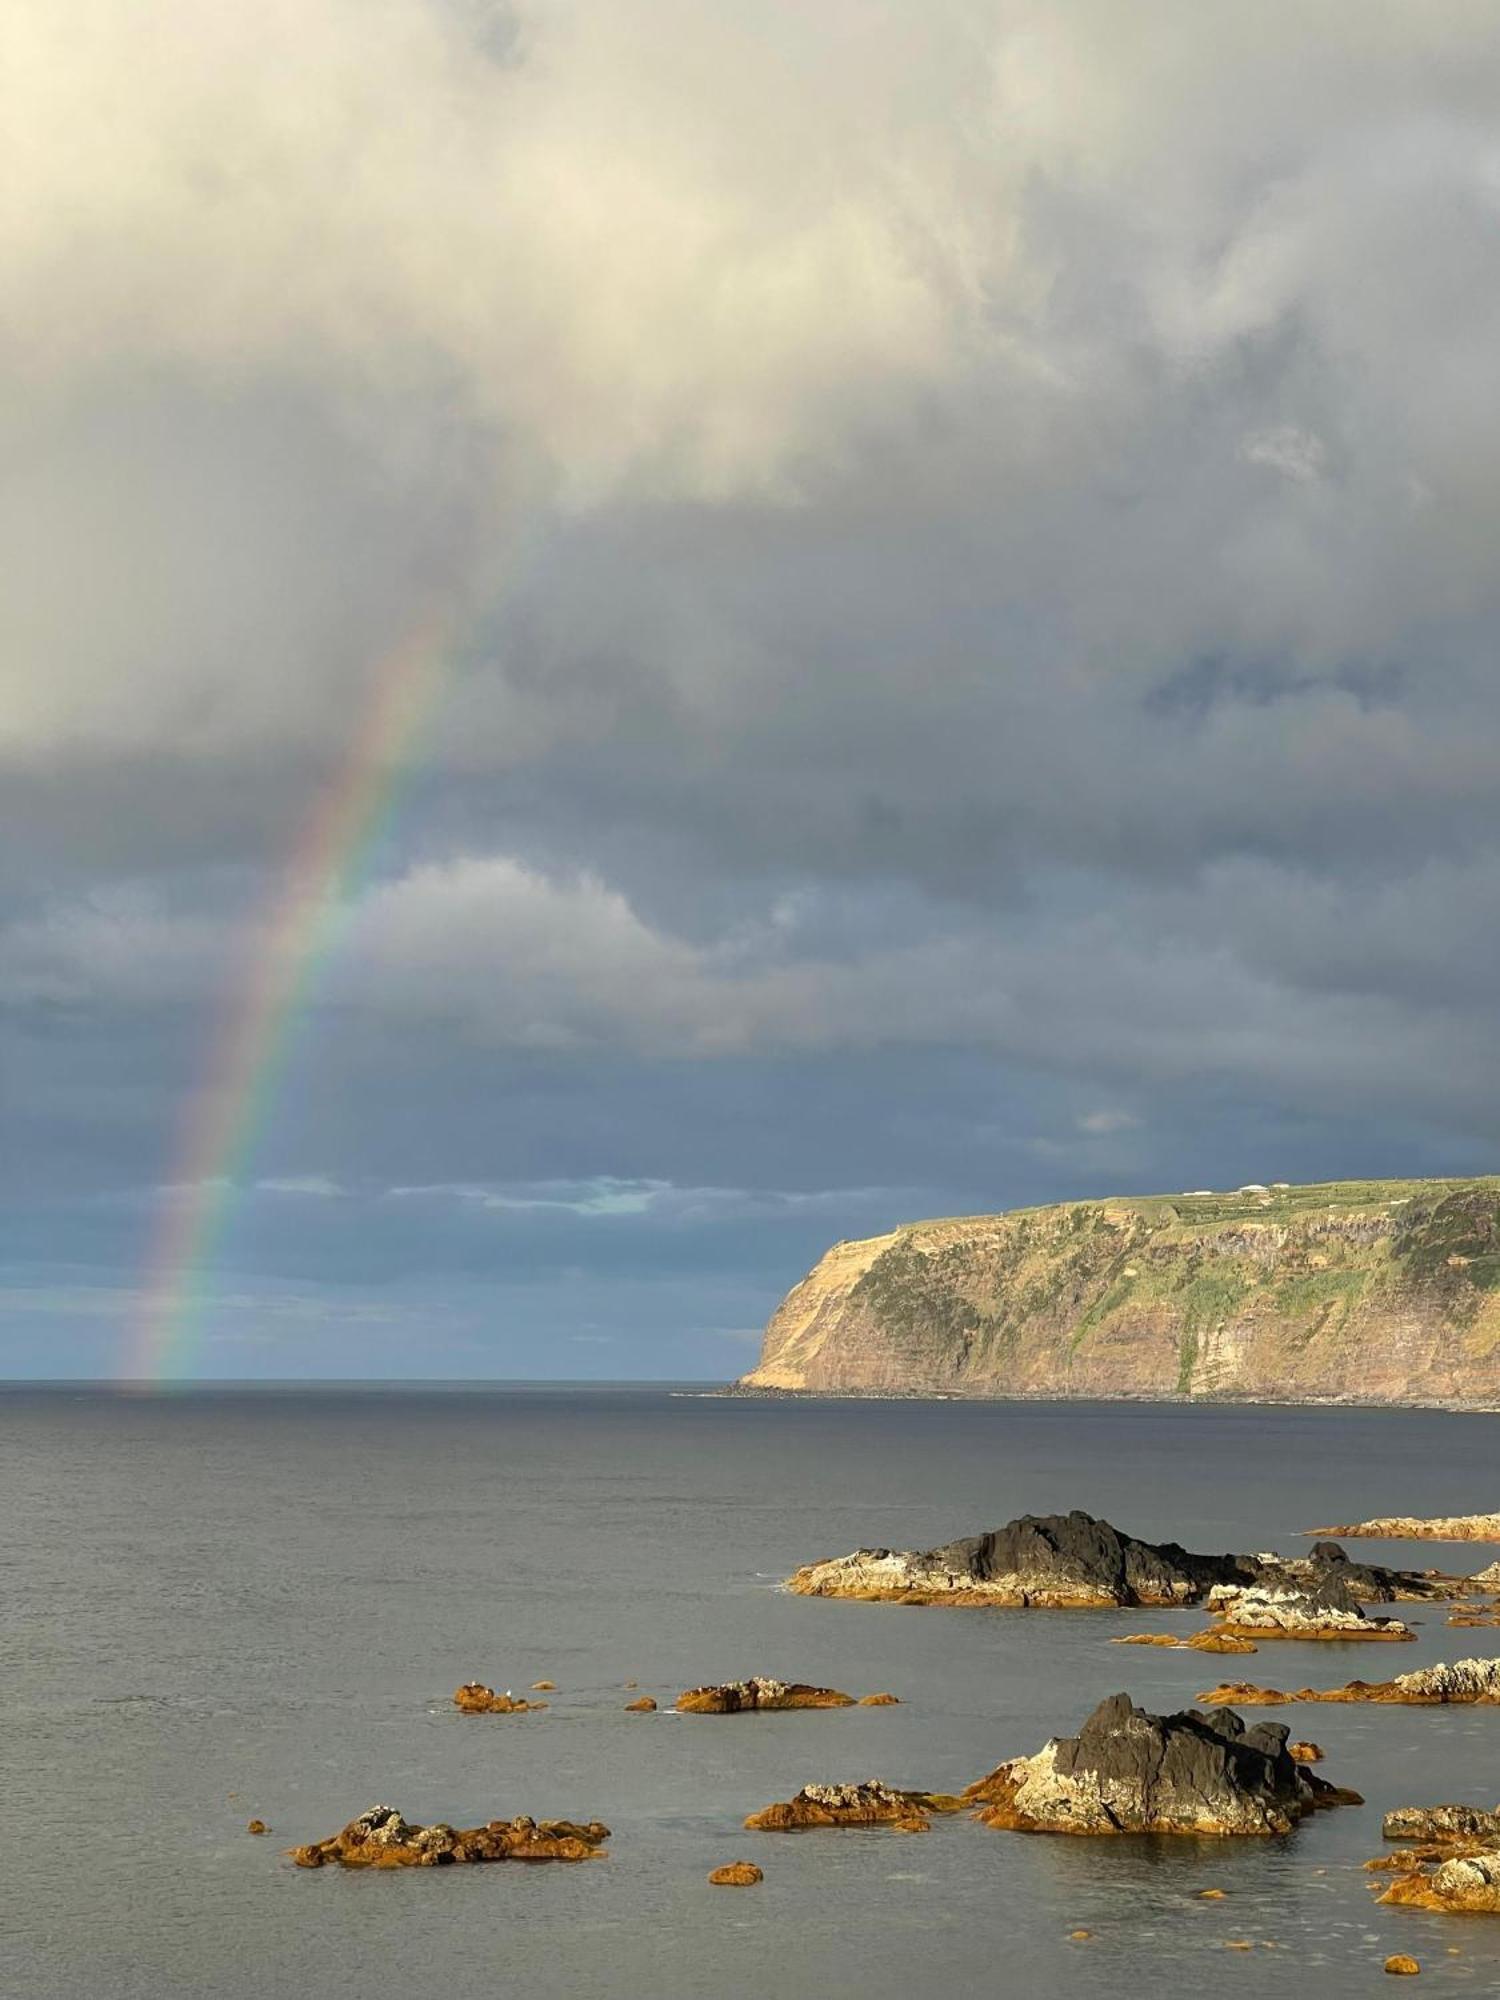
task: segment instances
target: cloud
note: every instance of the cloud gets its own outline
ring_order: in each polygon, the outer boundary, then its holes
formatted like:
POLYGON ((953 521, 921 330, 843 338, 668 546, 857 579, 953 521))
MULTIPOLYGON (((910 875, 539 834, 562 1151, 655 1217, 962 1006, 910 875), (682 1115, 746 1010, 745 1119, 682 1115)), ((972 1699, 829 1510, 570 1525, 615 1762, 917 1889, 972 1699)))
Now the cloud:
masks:
POLYGON ((11 124, 0 224, 0 538, 15 560, 0 612, 0 781, 23 837, 0 852, 0 1011, 19 1201, 63 1259, 129 1260, 97 1206, 103 1189, 154 1187, 389 661, 420 632, 442 657, 442 700, 393 761, 378 835, 335 893, 338 938, 286 1040, 289 1084, 251 1168, 283 1235, 246 1220, 247 1297, 256 1259, 377 1260, 358 1226, 376 1187, 455 1189, 404 1204, 427 1228, 576 1230, 582 1260, 629 1228, 670 1236, 695 1200, 728 1231, 867 1228, 881 1196, 983 1207, 1113 1176, 1230 1184, 1270 1137, 1308 1167, 1493 1160, 1500 1110, 1487 1053, 1499 956, 1499 416, 1493 395, 1500 34, 1468 0, 1215 10, 1184 0, 936 0, 917 8, 673 0, 272 0, 256 10, 23 0, 0 30, 11 124))

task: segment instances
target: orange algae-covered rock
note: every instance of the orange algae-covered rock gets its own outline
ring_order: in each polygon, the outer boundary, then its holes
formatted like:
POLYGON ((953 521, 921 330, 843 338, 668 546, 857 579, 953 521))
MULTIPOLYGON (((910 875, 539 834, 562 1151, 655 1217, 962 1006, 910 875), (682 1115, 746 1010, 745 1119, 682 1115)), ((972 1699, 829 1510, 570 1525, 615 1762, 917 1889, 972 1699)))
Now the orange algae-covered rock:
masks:
POLYGON ((751 1677, 743 1681, 707 1686, 686 1691, 678 1697, 675 1706, 682 1713, 723 1715, 759 1711, 839 1708, 854 1705, 854 1697, 836 1690, 799 1683, 787 1683, 768 1677, 751 1677))
POLYGON ((899 1698, 888 1692, 876 1692, 860 1697, 857 1705, 867 1707, 877 1707, 893 1705, 899 1705, 899 1698))
POLYGON ((642 1713, 655 1712, 658 1706, 653 1697, 643 1696, 626 1705, 625 1712, 630 1713, 642 1713))
POLYGON ((1387 1974, 1398 1975, 1418 1975, 1421 1970, 1419 1961, 1407 1954, 1393 1954, 1385 1960, 1383 1969, 1387 1974))
POLYGON ((1323 1761, 1325 1754, 1320 1746, 1309 1740, 1294 1740, 1288 1743, 1288 1754, 1301 1764, 1311 1764, 1323 1761))
POLYGON ((897 1790, 873 1779, 854 1784, 806 1786, 789 1801, 776 1803, 745 1819, 746 1829, 779 1831, 829 1827, 858 1827, 889 1826, 899 1831, 924 1832, 930 1828, 930 1813, 957 1811, 963 1802, 947 1795, 897 1790))
POLYGON ((270 1830, 264 1821, 258 1818, 252 1818, 247 1825, 247 1833, 258 1836, 267 1834, 270 1830))
POLYGON ((1352 1681, 1340 1687, 1319 1690, 1306 1688, 1290 1693, 1246 1683, 1227 1684, 1200 1695, 1199 1699, 1221 1704, 1261 1706, 1300 1702, 1343 1703, 1362 1702, 1414 1705, 1500 1705, 1500 1658, 1439 1662, 1383 1682, 1352 1681))
POLYGON ((1256 1644, 1246 1636, 1220 1628, 1211 1628, 1191 1636, 1185 1643, 1188 1648, 1212 1654, 1254 1654, 1257 1650, 1256 1644))
POLYGON ((508 1820, 493 1820, 481 1827, 457 1829, 443 1822, 425 1825, 408 1822, 397 1808, 381 1805, 367 1810, 330 1838, 287 1850, 298 1867, 313 1868, 334 1864, 350 1867, 429 1867, 510 1860, 533 1861, 578 1861, 596 1857, 610 1831, 600 1822, 536 1821, 524 1815, 508 1820))
POLYGON ((708 1883, 713 1886, 752 1886, 764 1881, 763 1871, 755 1864, 745 1861, 737 1861, 715 1868, 708 1876, 708 1883))
POLYGON ((532 1703, 512 1695, 508 1689, 504 1694, 478 1681, 464 1684, 456 1690, 452 1700, 463 1713, 514 1714, 544 1711, 548 1703, 532 1703))
POLYGON ((1398 1875, 1379 1899, 1383 1904, 1397 1904, 1444 1912, 1500 1914, 1500 1847, 1478 1852, 1449 1856, 1431 1865, 1417 1865, 1411 1872, 1398 1875))

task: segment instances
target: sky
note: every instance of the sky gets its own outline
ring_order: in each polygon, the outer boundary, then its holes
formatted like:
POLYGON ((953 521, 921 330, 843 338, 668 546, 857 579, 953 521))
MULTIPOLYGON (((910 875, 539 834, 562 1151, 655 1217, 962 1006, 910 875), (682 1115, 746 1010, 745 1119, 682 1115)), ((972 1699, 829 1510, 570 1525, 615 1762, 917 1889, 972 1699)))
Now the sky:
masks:
POLYGON ((1187 0, 396 0, 18 0, 0 23, 0 800, 1 1375, 128 1375, 143 1314, 174 1309, 153 1250, 176 1215, 214 1214, 173 1366, 209 1378, 727 1378, 751 1364, 767 1314, 829 1244, 913 1219, 1117 1192, 1500 1169, 1500 671, 1500 23, 1489 0, 1268 0, 1236 8, 1187 0), (372 771, 363 840, 320 876, 307 862, 397 662, 417 655, 427 691, 372 771), (288 903, 306 911, 272 1061, 231 1076, 224 1038, 274 951, 288 903), (186 1135, 206 1120, 243 1137, 235 1158, 195 1158, 186 1135))

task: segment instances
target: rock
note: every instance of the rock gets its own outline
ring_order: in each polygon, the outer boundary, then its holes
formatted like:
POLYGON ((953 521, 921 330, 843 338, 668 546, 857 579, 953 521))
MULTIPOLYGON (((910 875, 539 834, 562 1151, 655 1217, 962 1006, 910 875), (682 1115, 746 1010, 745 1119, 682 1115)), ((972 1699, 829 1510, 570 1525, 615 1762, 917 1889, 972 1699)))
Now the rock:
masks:
POLYGON ((1467 1579, 1469 1589, 1476 1593, 1488 1591, 1500 1592, 1500 1559, 1486 1568, 1467 1579))
POLYGON ((1318 1550, 1335 1549, 1337 1559, 1319 1562, 1316 1578, 1307 1587, 1271 1582, 1249 1586, 1219 1585, 1209 1591, 1208 1606, 1216 1631, 1225 1636, 1255 1639, 1350 1640, 1411 1640, 1414 1636, 1410 1628, 1396 1618, 1367 1618, 1347 1574, 1351 1569, 1335 1544, 1318 1544, 1318 1550))
POLYGON ((868 1707, 877 1707, 893 1705, 899 1705, 899 1698, 888 1692, 877 1692, 859 1698, 858 1705, 868 1707))
POLYGON ((1500 1513, 1425 1518, 1399 1516, 1379 1517, 1353 1524, 1310 1531, 1315 1534, 1390 1540, 1419 1540, 1500 1542, 1500 1513))
POLYGON ((260 1836, 267 1834, 270 1830, 265 1822, 258 1818, 253 1818, 248 1822, 247 1831, 250 1835, 260 1836))
POLYGON ((854 1705, 854 1697, 835 1690, 798 1683, 787 1683, 770 1677, 751 1677, 746 1680, 691 1689, 680 1695, 674 1705, 682 1713, 724 1715, 747 1712, 838 1708, 854 1705))
POLYGON ((1203 1601, 1217 1585, 1329 1596, 1340 1591, 1356 1601, 1387 1601, 1396 1596, 1425 1598, 1449 1593, 1453 1580, 1352 1564, 1335 1544, 1317 1557, 1286 1559, 1273 1555, 1194 1554, 1173 1543, 1147 1544, 1080 1510, 1067 1515, 1023 1516, 999 1529, 924 1551, 870 1548, 803 1566, 788 1579, 788 1589, 803 1595, 922 1604, 981 1605, 1029 1608, 1102 1608, 1186 1605, 1203 1601))
POLYGON ((1421 1969, 1419 1962, 1415 1958, 1405 1954, 1393 1954, 1385 1960, 1383 1969, 1387 1974, 1400 1975, 1418 1975, 1421 1969))
POLYGON ((1094 1934, 1086 1928, 1077 1928, 1068 1933, 1069 1940, 1080 1941, 1090 1939, 1094 1934))
POLYGON ((329 1839, 288 1850, 298 1867, 315 1868, 335 1863, 347 1867, 429 1867, 510 1860, 531 1861, 579 1861, 596 1857, 610 1833, 600 1822, 535 1821, 526 1816, 492 1821, 481 1827, 458 1830, 445 1823, 424 1825, 408 1822, 396 1808, 383 1805, 368 1809, 329 1839))
POLYGON ((1490 1810, 1464 1804, 1447 1804, 1430 1807, 1401 1807, 1388 1812, 1383 1818, 1382 1833, 1387 1840, 1435 1844, 1471 1844, 1477 1847, 1500 1847, 1500 1807, 1490 1810))
POLYGON ((1500 1914, 1500 1846, 1479 1852, 1445 1858, 1431 1866, 1418 1865, 1411 1872, 1397 1876, 1379 1899, 1381 1903, 1405 1905, 1440 1911, 1500 1914))
POLYGON ((786 1831, 812 1828, 890 1826, 909 1833, 929 1830, 931 1813, 959 1811, 963 1801, 946 1795, 896 1790, 875 1779, 849 1785, 807 1785, 790 1800, 776 1803, 745 1819, 746 1829, 786 1831))
POLYGON ((543 1711, 549 1706, 545 1703, 532 1703, 520 1698, 513 1697, 509 1691, 502 1694, 481 1682, 470 1682, 459 1687, 453 1697, 455 1705, 464 1713, 479 1714, 514 1714, 543 1711))
POLYGON ((1013 1759, 970 1787, 964 1796, 981 1807, 978 1817, 986 1825, 1023 1831, 1077 1834, 1144 1832, 1216 1836, 1282 1834, 1318 1807, 1353 1802, 1354 1795, 1338 1791, 1299 1766, 1286 1751, 1287 1729, 1277 1724, 1246 1725, 1230 1709, 1156 1716, 1137 1708, 1126 1694, 1103 1701, 1073 1739, 1053 1739, 1036 1756, 1013 1759))
POLYGON ((1187 1649, 1219 1654, 1254 1654, 1258 1649, 1252 1641, 1215 1627, 1183 1638, 1167 1633, 1144 1633, 1114 1637, 1110 1643, 1173 1649, 1187 1649))
POLYGON ((1314 1742, 1306 1740, 1293 1740, 1288 1743, 1288 1754, 1297 1762, 1303 1764, 1311 1764, 1323 1761, 1326 1754, 1319 1745, 1314 1742))
POLYGON ((1288 1693, 1247 1683, 1230 1683, 1199 1695, 1200 1700, 1244 1706, 1280 1705, 1292 1702, 1352 1703, 1361 1702, 1418 1705, 1465 1704, 1500 1705, 1500 1659, 1471 1659, 1442 1662, 1375 1684, 1356 1679, 1338 1688, 1318 1690, 1307 1688, 1288 1693))
POLYGON ((711 1886, 751 1886, 761 1883, 764 1879, 763 1871, 755 1864, 745 1861, 739 1861, 713 1869, 707 1879, 711 1886))
POLYGON ((1222 1888, 1212 1887, 1197 1892, 1200 1900, 1223 1900, 1227 1894, 1222 1888))
POLYGON ((555 1691, 555 1683, 549 1679, 540 1679, 531 1684, 532 1691, 555 1691))
POLYGON ((656 1701, 651 1696, 643 1696, 626 1705, 626 1713, 643 1713, 654 1712, 658 1709, 656 1701))

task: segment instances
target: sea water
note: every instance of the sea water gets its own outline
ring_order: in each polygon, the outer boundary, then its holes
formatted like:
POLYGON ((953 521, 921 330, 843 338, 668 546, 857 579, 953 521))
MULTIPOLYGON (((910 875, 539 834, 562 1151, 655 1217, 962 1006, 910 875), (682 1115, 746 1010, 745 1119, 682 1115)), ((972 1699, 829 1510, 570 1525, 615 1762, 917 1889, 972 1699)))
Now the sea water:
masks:
MULTIPOLYGON (((0 1393, 0 1745, 5 1797, 0 1993, 19 1996, 587 1996, 1020 1995, 1370 1994, 1388 1953, 1413 1952, 1431 1991, 1500 1991, 1500 1921, 1378 1908, 1380 1813, 1397 1803, 1500 1802, 1500 1709, 1321 1707, 1278 1713, 1328 1751, 1321 1773, 1366 1794, 1367 1807, 1320 1814, 1283 1841, 1021 1837, 946 1818, 927 1832, 745 1833, 743 1816, 811 1781, 879 1777, 904 1788, 953 1789, 1079 1725, 1101 1696, 1122 1688, 1155 1711, 1181 1707, 1242 1661, 1108 1643, 1132 1629, 1196 1630, 1202 1613, 1039 1613, 867 1605, 799 1599, 778 1588, 792 1567, 860 1545, 927 1546, 1031 1512, 1084 1508, 1135 1534, 1204 1550, 1305 1550, 1300 1530, 1377 1513, 1493 1510, 1500 1476, 1500 1419, 1424 1412, 1161 1406, 731 1400, 640 1389, 477 1388, 120 1394, 68 1388, 0 1393), (514 1814, 602 1819, 614 1829, 607 1861, 375 1874, 299 1871, 281 1854, 378 1802, 461 1825, 514 1814), (759 1673, 900 1696, 900 1707, 725 1718, 675 1716, 668 1704, 686 1686, 759 1673), (553 1679, 545 1714, 465 1718, 449 1698, 471 1676, 519 1692, 553 1679), (709 1869, 744 1856, 766 1870, 758 1889, 709 1889, 709 1869), (625 1714, 638 1691, 656 1696, 659 1714, 625 1714)), ((1417 1645, 1262 1645, 1255 1676, 1295 1687, 1500 1650, 1500 1631, 1448 1629, 1441 1608, 1411 1607, 1417 1645)), ((1476 1570, 1496 1549, 1358 1544, 1361 1557, 1476 1570)))

